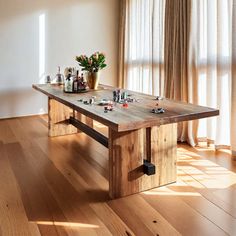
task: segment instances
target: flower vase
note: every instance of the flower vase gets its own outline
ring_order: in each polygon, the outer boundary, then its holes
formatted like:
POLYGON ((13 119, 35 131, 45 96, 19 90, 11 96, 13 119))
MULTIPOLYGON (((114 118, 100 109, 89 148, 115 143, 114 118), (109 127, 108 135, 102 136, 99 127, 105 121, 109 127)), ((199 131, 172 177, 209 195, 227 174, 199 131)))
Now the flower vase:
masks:
POLYGON ((99 82, 100 76, 100 72, 89 72, 88 75, 87 80, 89 88, 92 89, 97 90, 99 82))

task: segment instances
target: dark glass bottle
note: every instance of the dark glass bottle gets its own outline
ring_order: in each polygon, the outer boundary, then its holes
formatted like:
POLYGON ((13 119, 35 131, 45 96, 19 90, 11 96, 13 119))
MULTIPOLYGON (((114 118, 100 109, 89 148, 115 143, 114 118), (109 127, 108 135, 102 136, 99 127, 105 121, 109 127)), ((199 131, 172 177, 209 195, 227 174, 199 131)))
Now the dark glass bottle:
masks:
POLYGON ((79 88, 78 89, 79 85, 79 69, 78 71, 77 69, 76 74, 73 81, 73 92, 77 93, 79 88))

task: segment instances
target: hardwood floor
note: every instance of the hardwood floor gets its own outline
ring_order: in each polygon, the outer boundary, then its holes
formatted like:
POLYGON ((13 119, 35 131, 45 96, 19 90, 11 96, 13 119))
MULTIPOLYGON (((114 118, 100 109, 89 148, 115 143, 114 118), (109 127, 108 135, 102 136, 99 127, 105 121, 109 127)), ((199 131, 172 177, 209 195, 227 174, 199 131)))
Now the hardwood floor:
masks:
MULTIPOLYGON (((37 116, 4 120, 0 120, 0 236, 15 235, 40 235, 51 236, 58 235, 62 236, 67 235, 122 235, 126 236, 135 235, 141 236, 150 235, 158 236, 175 235, 199 236, 208 235, 236 235, 236 161, 233 161, 227 150, 215 151, 209 148, 192 148, 184 144, 178 146, 178 181, 174 184, 116 200, 110 200, 108 196, 108 150, 82 133, 68 136, 53 138, 47 138, 47 122, 44 116, 37 116)), ((103 128, 98 128, 105 132, 103 128)))

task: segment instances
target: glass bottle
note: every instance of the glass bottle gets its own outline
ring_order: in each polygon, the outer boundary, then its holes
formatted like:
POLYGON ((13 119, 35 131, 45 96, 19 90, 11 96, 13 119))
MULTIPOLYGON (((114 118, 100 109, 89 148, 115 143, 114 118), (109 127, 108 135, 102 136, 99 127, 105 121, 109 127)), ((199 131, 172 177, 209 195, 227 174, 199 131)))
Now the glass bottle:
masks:
POLYGON ((60 66, 58 66, 58 73, 57 73, 55 78, 55 82, 60 85, 64 84, 64 78, 63 74, 61 74, 60 70, 60 66))
POLYGON ((73 80, 73 92, 77 93, 78 92, 79 80, 79 70, 77 70, 76 73, 76 75, 73 80))
POLYGON ((74 92, 73 91, 73 77, 71 72, 69 72, 65 81, 64 87, 64 91, 70 93, 74 92))

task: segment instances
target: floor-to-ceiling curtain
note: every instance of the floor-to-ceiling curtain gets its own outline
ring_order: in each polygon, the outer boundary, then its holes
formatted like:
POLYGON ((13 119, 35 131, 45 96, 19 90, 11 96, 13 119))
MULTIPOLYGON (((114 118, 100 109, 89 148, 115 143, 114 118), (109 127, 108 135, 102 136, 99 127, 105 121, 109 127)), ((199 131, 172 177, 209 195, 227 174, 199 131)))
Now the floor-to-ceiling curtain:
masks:
POLYGON ((214 141, 216 148, 225 145, 230 146, 234 138, 235 134, 230 139, 230 134, 232 130, 231 119, 234 115, 231 116, 231 110, 233 103, 231 102, 232 78, 235 76, 232 69, 232 38, 236 32, 232 32, 232 6, 233 2, 230 0, 219 0, 215 1, 209 0, 200 0, 196 1, 192 1, 192 9, 194 17, 192 19, 191 30, 191 34, 195 34, 193 40, 196 42, 192 48, 196 55, 195 60, 197 66, 198 82, 198 104, 211 107, 216 107, 220 109, 220 116, 206 119, 199 121, 198 137, 203 137, 207 139, 207 141, 214 141))
POLYGON ((233 1, 232 12, 232 62, 231 69, 232 67, 231 91, 231 136, 230 134, 231 142, 231 147, 232 153, 235 157, 236 155, 236 1, 233 1))
POLYGON ((126 75, 127 67, 125 63, 125 55, 127 46, 126 45, 126 35, 128 31, 127 25, 128 23, 127 18, 126 20, 128 9, 128 0, 120 0, 120 12, 119 31, 119 47, 118 66, 118 87, 123 88, 125 88, 126 82, 126 75))
POLYGON ((119 85, 125 88, 152 94, 164 94, 168 97, 206 106, 220 108, 220 116, 199 121, 199 125, 196 121, 183 124, 179 126, 179 140, 187 141, 192 145, 197 144, 198 138, 203 138, 209 142, 213 141, 216 147, 231 146, 232 152, 236 154, 236 36, 236 1, 228 0, 122 0, 122 9, 120 41, 120 70, 119 85), (162 75, 165 70, 165 76, 162 75))
POLYGON ((165 67, 165 95, 171 98, 220 109, 220 116, 199 121, 199 126, 196 122, 182 123, 179 127, 179 140, 184 141, 188 141, 191 145, 195 145, 200 138, 205 138, 206 142, 214 143, 216 148, 227 146, 231 146, 234 155, 236 148, 236 68, 235 70, 236 63, 236 11, 235 1, 229 0, 199 0, 195 1, 181 0, 166 0, 165 23, 165 55, 164 59, 165 67), (188 28, 188 22, 190 22, 190 26, 188 28))
POLYGON ((125 88, 146 93, 158 95, 162 87, 163 69, 163 38, 164 34, 163 30, 164 22, 164 14, 165 0, 122 0, 121 3, 120 38, 119 71, 119 86, 125 88))
MULTIPOLYGON (((196 103, 198 98, 196 93, 197 87, 197 78, 195 74, 196 70, 194 64, 193 55, 191 49, 192 42, 190 33, 191 17, 191 1, 187 0, 166 0, 165 15, 164 54, 164 96, 171 99, 187 102, 196 103)), ((187 141, 193 145, 196 143, 197 135, 197 121, 192 122, 182 122, 178 124, 178 141, 187 141)))

